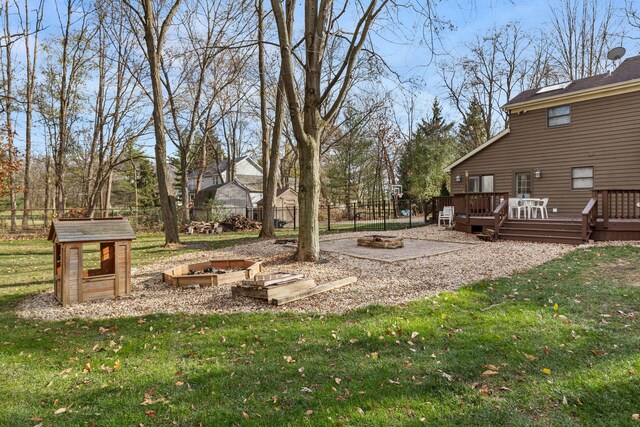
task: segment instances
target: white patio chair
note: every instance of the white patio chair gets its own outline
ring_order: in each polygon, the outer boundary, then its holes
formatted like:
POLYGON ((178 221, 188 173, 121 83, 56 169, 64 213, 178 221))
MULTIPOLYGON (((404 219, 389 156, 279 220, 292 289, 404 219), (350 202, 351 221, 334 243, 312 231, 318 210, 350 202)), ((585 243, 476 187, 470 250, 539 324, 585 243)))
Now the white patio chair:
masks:
POLYGON ((542 198, 541 201, 530 207, 531 216, 534 218, 537 218, 537 214, 539 210, 542 219, 548 219, 548 218, 547 206, 549 198, 542 198))
POLYGON ((439 227, 442 222, 443 226, 446 221, 450 227, 453 225, 454 213, 454 207, 452 206, 444 206, 442 211, 439 212, 438 219, 438 226, 439 224, 439 227))
POLYGON ((509 218, 513 218, 514 216, 513 212, 515 211, 517 215, 517 218, 520 219, 521 218, 520 214, 523 213, 525 218, 526 218, 527 212, 527 207, 521 204, 521 203, 520 199, 516 198, 509 198, 509 218))

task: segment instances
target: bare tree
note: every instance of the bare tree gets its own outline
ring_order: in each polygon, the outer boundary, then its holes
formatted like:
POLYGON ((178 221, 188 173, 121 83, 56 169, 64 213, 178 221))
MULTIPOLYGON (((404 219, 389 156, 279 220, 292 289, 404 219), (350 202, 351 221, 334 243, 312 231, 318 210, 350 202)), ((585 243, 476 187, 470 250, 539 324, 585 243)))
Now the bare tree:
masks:
MULTIPOLYGON (((9 166, 16 164, 16 155, 14 137, 15 135, 13 114, 17 108, 14 101, 14 86, 15 71, 13 63, 13 45, 18 39, 11 39, 10 19, 9 21, 10 9, 9 0, 5 0, 2 10, 3 26, 3 36, 7 41, 3 47, 3 55, 0 55, 0 63, 2 82, 2 87, 5 95, 0 99, 5 116, 5 122, 2 130, 6 138, 8 162, 9 166)), ((8 177, 8 183, 10 207, 11 212, 10 217, 10 223, 11 231, 16 231, 16 180, 15 171, 12 167, 8 177)))
POLYGON ((133 144, 149 127, 150 121, 142 115, 141 101, 143 96, 137 88, 136 76, 141 73, 142 63, 134 54, 136 47, 135 37, 126 28, 126 18, 121 8, 105 1, 96 1, 94 13, 97 29, 94 45, 97 59, 98 84, 94 107, 93 130, 85 155, 83 203, 89 216, 93 217, 102 198, 102 209, 105 215, 110 206, 113 173, 120 164, 133 159, 129 159, 133 144))
POLYGON ((353 9, 356 23, 352 30, 340 28, 340 18, 344 16, 349 2, 344 2, 339 9, 334 9, 335 4, 330 1, 304 0, 304 59, 300 61, 304 88, 302 98, 298 94, 295 77, 296 73, 294 62, 298 60, 291 41, 294 16, 294 0, 286 0, 286 13, 280 0, 270 0, 277 28, 280 48, 282 76, 293 129, 298 148, 300 164, 299 204, 300 208, 300 226, 296 259, 315 262, 319 256, 319 229, 318 216, 320 189, 320 144, 324 129, 336 116, 351 86, 352 75, 358 56, 366 41, 372 25, 378 16, 386 7, 388 0, 373 0, 353 9), (340 60, 334 57, 335 63, 328 69, 324 67, 326 50, 333 37, 338 37, 345 42, 344 53, 340 60))
POLYGON ((34 97, 36 85, 38 52, 39 48, 38 41, 43 24, 44 0, 39 0, 35 10, 35 23, 32 24, 30 17, 30 5, 29 0, 24 0, 24 14, 21 14, 19 7, 18 9, 25 47, 24 57, 26 62, 25 67, 26 77, 24 89, 25 125, 25 139, 23 193, 23 205, 22 228, 24 229, 28 227, 31 202, 30 198, 31 184, 30 170, 31 166, 34 97), (33 40, 30 38, 33 31, 33 40))
POLYGON ((142 25, 144 33, 144 44, 141 44, 143 48, 148 62, 152 89, 154 131, 155 135, 155 160, 161 208, 163 219, 166 244, 180 244, 177 222, 177 212, 175 194, 168 177, 166 145, 164 117, 164 97, 161 78, 160 67, 163 47, 166 40, 168 30, 182 0, 172 0, 169 9, 164 18, 160 18, 154 6, 153 0, 137 0, 143 10, 141 11, 128 0, 123 0, 142 25))
POLYGON ((531 47, 535 42, 522 28, 519 23, 509 23, 499 28, 493 28, 482 36, 477 36, 474 42, 467 44, 468 53, 461 58, 447 63, 440 63, 439 72, 446 90, 448 99, 464 119, 475 113, 471 108, 478 106, 484 129, 484 135, 489 136, 506 126, 508 118, 500 107, 511 98, 515 91, 519 91, 529 88, 532 82, 531 76, 536 76, 536 81, 542 77, 537 68, 548 65, 540 63, 540 57, 531 55, 531 47))
POLYGON ((55 40, 59 50, 51 60, 49 73, 60 73, 56 76, 50 75, 51 78, 57 79, 57 134, 58 140, 54 152, 54 163, 56 198, 56 210, 58 215, 62 215, 66 205, 66 181, 67 157, 72 139, 71 128, 72 115, 77 107, 78 89, 82 85, 84 77, 91 59, 90 47, 93 36, 88 20, 89 16, 81 0, 66 0, 62 12, 56 3, 60 26, 60 34, 55 40))
POLYGON ((573 80, 582 78, 605 72, 606 67, 606 55, 618 29, 614 22, 615 9, 610 1, 588 0, 564 0, 557 6, 551 6, 551 33, 548 38, 549 46, 553 49, 556 66, 560 68, 565 79, 573 80))
MULTIPOLYGON (((215 102, 226 87, 238 81, 253 50, 236 48, 243 44, 249 20, 243 2, 209 1, 195 0, 180 18, 180 27, 184 32, 180 46, 175 48, 171 60, 164 56, 161 60, 163 83, 166 91, 171 120, 170 137, 178 151, 181 179, 181 190, 183 197, 182 222, 186 224, 189 220, 188 185, 188 174, 192 164, 194 147, 201 123, 208 121, 210 126, 212 112, 215 102)), ((225 112, 221 111, 218 118, 224 118, 225 112)))

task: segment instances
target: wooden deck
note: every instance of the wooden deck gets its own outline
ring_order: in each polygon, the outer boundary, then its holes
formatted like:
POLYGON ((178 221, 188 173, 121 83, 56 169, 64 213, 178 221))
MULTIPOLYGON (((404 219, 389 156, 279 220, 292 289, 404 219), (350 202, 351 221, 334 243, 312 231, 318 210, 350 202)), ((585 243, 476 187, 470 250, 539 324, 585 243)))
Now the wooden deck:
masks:
POLYGON ((464 193, 431 200, 425 207, 425 221, 430 213, 433 221, 437 223, 437 212, 444 206, 453 205, 456 212, 455 229, 462 232, 484 234, 493 238, 508 240, 574 244, 580 244, 593 240, 598 241, 621 240, 640 240, 640 190, 594 190, 591 198, 582 212, 573 216, 552 216, 547 219, 536 218, 528 219, 508 218, 507 193, 464 193))

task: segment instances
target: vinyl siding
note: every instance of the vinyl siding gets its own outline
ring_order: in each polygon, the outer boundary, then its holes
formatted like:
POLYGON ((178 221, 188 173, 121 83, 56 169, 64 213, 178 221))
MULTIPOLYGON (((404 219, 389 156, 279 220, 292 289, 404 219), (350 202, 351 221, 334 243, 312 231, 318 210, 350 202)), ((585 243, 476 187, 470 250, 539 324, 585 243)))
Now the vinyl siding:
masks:
POLYGON ((510 119, 510 133, 451 170, 453 193, 465 192, 465 182, 456 182, 457 175, 494 175, 494 192, 509 192, 513 197, 515 189, 515 172, 530 172, 532 177, 532 197, 549 197, 549 214, 555 207, 558 215, 578 215, 591 197, 591 190, 571 190, 571 168, 594 166, 594 188, 610 189, 623 188, 640 188, 640 92, 625 94, 571 104, 571 125, 547 128, 546 108, 512 115, 510 119), (534 171, 539 168, 542 173, 542 178, 534 178, 534 171))

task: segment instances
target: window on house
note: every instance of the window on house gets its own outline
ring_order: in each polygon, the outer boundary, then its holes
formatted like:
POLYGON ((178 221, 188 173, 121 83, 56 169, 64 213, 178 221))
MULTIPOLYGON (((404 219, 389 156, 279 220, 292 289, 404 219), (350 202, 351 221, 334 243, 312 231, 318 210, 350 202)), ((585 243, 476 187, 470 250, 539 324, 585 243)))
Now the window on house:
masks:
POLYGON ((480 177, 478 176, 469 176, 468 181, 469 179, 468 191, 471 192, 480 192, 480 177))
POLYGON ((572 189, 589 189, 593 188, 594 184, 594 167, 577 167, 572 169, 572 173, 571 177, 572 183, 572 189))
POLYGON ((493 175, 483 175, 481 176, 469 176, 469 180, 468 191, 471 192, 494 192, 494 179, 493 175))
POLYGON ((565 125, 569 125, 571 121, 571 110, 570 105, 565 105, 547 109, 547 115, 548 127, 551 127, 565 125))
POLYGON ((531 174, 532 173, 528 172, 515 173, 515 194, 520 197, 523 193, 528 198, 531 194, 531 174))
POLYGON ((492 175, 484 175, 486 176, 482 176, 481 191, 484 192, 493 192, 494 190, 494 176, 492 175))

